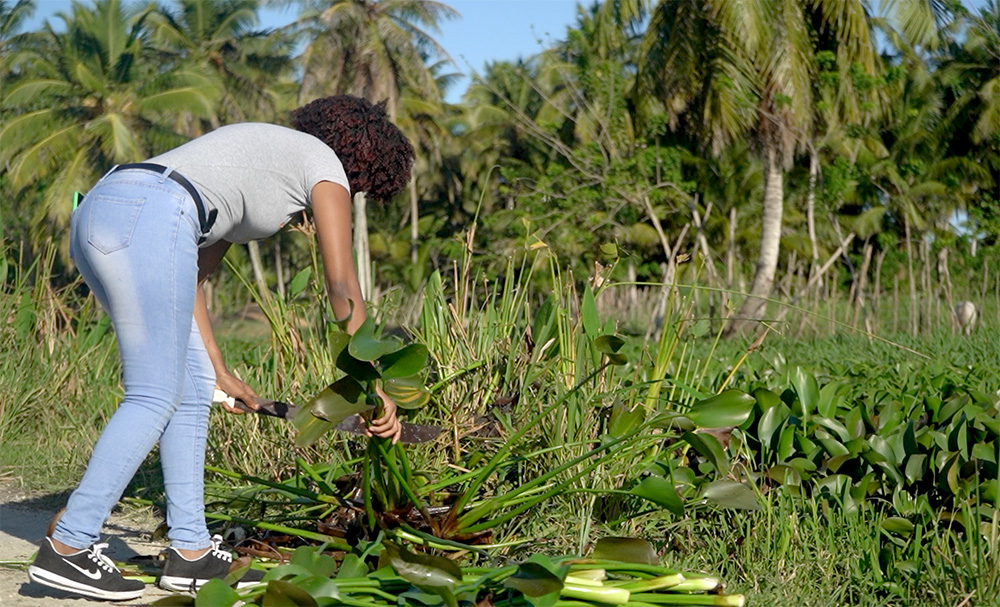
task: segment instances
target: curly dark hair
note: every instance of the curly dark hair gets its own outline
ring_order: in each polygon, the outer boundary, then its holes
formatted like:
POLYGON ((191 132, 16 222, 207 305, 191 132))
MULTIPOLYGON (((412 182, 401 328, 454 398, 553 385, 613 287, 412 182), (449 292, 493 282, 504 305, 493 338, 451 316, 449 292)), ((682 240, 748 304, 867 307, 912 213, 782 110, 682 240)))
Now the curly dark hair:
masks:
POLYGON ((291 124, 295 129, 313 135, 327 144, 340 158, 353 191, 365 191, 373 199, 384 202, 405 187, 409 179, 414 159, 414 151, 410 142, 387 117, 385 100, 374 105, 365 99, 347 95, 337 95, 315 100, 291 112, 291 124))

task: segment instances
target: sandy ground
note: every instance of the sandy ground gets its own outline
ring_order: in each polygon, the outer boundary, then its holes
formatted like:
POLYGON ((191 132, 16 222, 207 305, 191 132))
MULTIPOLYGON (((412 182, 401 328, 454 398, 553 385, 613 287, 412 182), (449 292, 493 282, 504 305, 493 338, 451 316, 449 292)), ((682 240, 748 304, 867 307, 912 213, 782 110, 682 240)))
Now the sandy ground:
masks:
MULTIPOLYGON (((24 566, 10 565, 10 561, 30 561, 45 533, 49 522, 64 504, 66 495, 32 494, 21 490, 16 483, 0 479, 0 606, 59 607, 110 605, 145 605, 170 594, 153 585, 148 585, 143 596, 132 601, 109 603, 84 598, 29 582, 24 566)), ((102 530, 102 540, 110 544, 105 553, 117 562, 129 562, 151 564, 150 557, 159 553, 167 545, 151 540, 151 533, 161 521, 150 512, 131 512, 124 514, 115 512, 102 530)))

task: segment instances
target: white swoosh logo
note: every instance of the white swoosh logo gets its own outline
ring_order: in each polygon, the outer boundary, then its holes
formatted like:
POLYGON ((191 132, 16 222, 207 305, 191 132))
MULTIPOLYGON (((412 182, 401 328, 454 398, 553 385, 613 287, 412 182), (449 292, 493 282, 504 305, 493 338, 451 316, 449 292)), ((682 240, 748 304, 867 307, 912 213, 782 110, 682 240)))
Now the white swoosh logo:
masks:
POLYGON ((65 562, 78 571, 89 578, 96 581, 102 577, 100 570, 92 571, 82 568, 78 566, 69 560, 63 559, 65 562))

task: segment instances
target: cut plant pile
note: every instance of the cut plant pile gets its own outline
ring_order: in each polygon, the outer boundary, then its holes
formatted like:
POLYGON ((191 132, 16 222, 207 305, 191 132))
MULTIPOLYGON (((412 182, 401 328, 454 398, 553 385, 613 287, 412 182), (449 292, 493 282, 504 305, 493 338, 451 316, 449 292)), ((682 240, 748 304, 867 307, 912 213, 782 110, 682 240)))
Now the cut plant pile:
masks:
POLYGON ((644 540, 629 538, 606 538, 598 542, 590 558, 533 556, 524 563, 492 568, 474 567, 461 568, 450 558, 412 551, 388 539, 369 545, 362 555, 348 554, 339 564, 333 557, 309 546, 296 549, 288 562, 271 568, 260 584, 237 592, 221 579, 206 584, 195 597, 176 595, 153 603, 160 606, 197 605, 225 606, 239 604, 305 606, 350 605, 354 607, 382 607, 410 605, 457 607, 459 603, 503 607, 597 607, 609 605, 632 607, 691 605, 744 606, 743 594, 724 594, 722 580, 700 573, 675 571, 659 565, 651 545, 644 540), (377 562, 373 571, 368 568, 367 561, 377 562))

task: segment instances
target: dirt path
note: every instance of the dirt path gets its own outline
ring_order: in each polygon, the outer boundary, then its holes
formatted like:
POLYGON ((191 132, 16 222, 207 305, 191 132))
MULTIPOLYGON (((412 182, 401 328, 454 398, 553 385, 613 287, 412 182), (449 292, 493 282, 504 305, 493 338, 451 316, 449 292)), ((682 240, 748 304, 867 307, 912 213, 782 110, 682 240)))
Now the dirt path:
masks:
MULTIPOLYGON (((49 522, 65 501, 65 495, 43 495, 24 492, 13 482, 0 480, 0 563, 30 560, 44 536, 49 522)), ((143 596, 137 600, 112 603, 87 599, 29 582, 26 571, 23 567, 0 565, 0 606, 59 607, 110 605, 145 605, 170 594, 152 585, 148 585, 143 596)), ((150 535, 160 521, 149 512, 135 512, 127 515, 115 513, 103 529, 102 541, 110 543, 106 553, 118 563, 155 555, 165 548, 165 544, 151 541, 150 535)))

